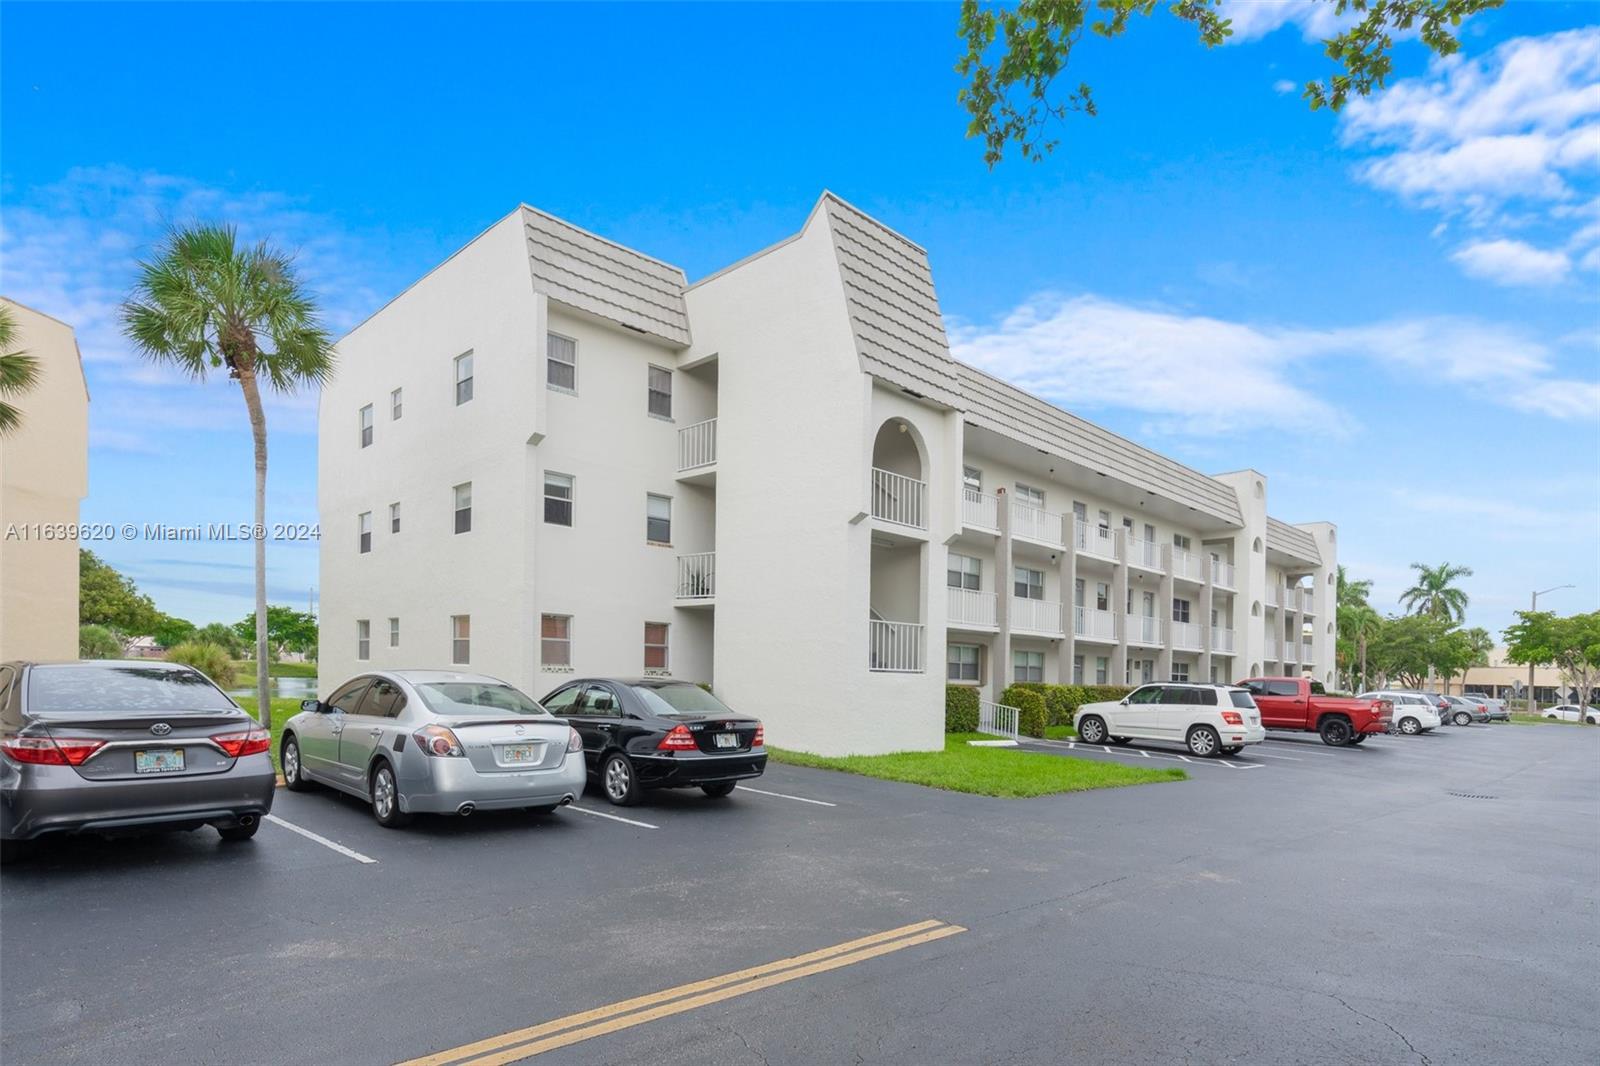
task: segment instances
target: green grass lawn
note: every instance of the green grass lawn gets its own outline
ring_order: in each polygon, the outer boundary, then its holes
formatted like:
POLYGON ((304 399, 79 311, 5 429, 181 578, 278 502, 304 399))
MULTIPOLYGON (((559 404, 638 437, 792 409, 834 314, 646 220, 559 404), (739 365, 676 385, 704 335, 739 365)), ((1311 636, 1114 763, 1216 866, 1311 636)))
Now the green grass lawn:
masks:
POLYGON ((1540 716, 1513 713, 1510 720, 1512 724, 1527 725, 1578 725, 1583 723, 1544 718, 1540 716))
POLYGON ((1046 739, 1060 740, 1071 739, 1076 739, 1077 734, 1072 726, 1068 725, 1045 726, 1045 735, 1046 739))
MULTIPOLYGON (((278 764, 279 754, 279 744, 284 723, 292 716, 300 711, 300 701, 295 698, 274 698, 271 702, 272 721, 271 725, 272 745, 271 753, 274 764, 281 774, 281 768, 278 764)), ((235 697, 237 703, 250 714, 257 715, 258 705, 256 697, 246 695, 235 697)))
POLYGON ((1147 769, 1005 748, 974 748, 966 742, 972 739, 993 739, 979 734, 949 734, 943 752, 907 752, 873 756, 826 757, 768 747, 769 757, 776 762, 831 770, 961 792, 1007 798, 1023 798, 1060 793, 1186 779, 1188 774, 1177 768, 1147 769))

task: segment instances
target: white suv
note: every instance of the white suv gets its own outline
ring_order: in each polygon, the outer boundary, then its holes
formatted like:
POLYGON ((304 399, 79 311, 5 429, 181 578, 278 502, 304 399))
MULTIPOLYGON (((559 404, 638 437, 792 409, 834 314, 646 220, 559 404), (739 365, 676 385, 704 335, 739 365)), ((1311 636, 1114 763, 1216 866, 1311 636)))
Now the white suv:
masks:
POLYGON ((1184 744, 1192 754, 1203 757, 1238 753, 1245 745, 1258 743, 1265 739, 1260 713, 1249 692, 1236 686, 1172 683, 1142 685, 1120 701, 1082 705, 1073 721, 1080 739, 1088 743, 1126 743, 1132 739, 1169 740, 1184 744))
POLYGON ((1419 693, 1390 690, 1381 690, 1360 694, 1357 699, 1388 699, 1393 705, 1393 726, 1398 732, 1409 735, 1415 735, 1438 728, 1443 722, 1432 697, 1419 693))

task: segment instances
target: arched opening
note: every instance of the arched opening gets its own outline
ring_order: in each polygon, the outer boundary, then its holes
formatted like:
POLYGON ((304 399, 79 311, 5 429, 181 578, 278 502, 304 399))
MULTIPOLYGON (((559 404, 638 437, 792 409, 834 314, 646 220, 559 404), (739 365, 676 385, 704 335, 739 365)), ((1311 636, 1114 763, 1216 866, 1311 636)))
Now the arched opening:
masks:
POLYGON ((1334 635, 1334 625, 1331 623, 1329 623, 1326 628, 1326 633, 1330 636, 1334 635))
POLYGON ((1252 549, 1253 553, 1260 554, 1263 550, 1263 541, 1259 536, 1253 539, 1252 549))
POLYGON ((1252 662, 1250 666, 1249 673, 1252 676, 1258 676, 1262 673, 1261 664, 1258 662, 1252 662))
POLYGON ((1261 605, 1259 601, 1253 601, 1251 608, 1251 617, 1261 617, 1261 605))
POLYGON ((1336 583, 1334 574, 1330 573, 1327 577, 1327 584, 1331 587, 1335 585, 1336 583))
POLYGON ((895 417, 887 421, 880 427, 875 438, 872 459, 873 467, 919 481, 925 480, 924 471, 925 467, 921 442, 915 429, 909 422, 895 417))
POLYGON ((1264 485, 1262 481, 1256 480, 1254 483, 1254 497, 1259 500, 1264 498, 1264 485))

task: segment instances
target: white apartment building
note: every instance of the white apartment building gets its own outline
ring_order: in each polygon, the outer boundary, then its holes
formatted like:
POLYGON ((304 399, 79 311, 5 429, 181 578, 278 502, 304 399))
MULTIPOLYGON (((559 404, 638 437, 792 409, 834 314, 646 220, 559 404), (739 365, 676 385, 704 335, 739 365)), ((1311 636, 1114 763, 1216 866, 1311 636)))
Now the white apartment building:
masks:
POLYGON ((1334 526, 1278 522, 1266 513, 1267 477, 1253 470, 1207 477, 952 359, 925 250, 826 192, 796 235, 691 285, 681 270, 521 205, 342 339, 336 375, 320 397, 321 683, 325 691, 362 668, 462 666, 504 678, 540 697, 570 674, 663 674, 709 683, 734 708, 762 716, 773 744, 831 754, 940 747, 946 679, 980 686, 989 700, 1014 679, 1123 683, 1154 678, 1231 679, 1271 671, 1333 678, 1334 526))

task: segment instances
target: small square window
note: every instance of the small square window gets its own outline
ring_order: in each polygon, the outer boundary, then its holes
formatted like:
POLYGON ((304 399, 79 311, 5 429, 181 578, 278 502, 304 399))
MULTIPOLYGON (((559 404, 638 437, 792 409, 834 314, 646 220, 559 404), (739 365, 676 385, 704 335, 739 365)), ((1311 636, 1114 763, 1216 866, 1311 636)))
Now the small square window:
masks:
POLYGON ((1190 677, 1190 664, 1186 662, 1173 662, 1172 667, 1171 680, 1175 682, 1188 682, 1190 677))
POLYGON ((370 621, 365 619, 357 620, 357 642, 356 657, 358 661, 366 661, 370 659, 370 621))
POLYGON ((1095 684, 1100 685, 1104 685, 1108 683, 1109 670, 1109 658, 1104 656, 1099 656, 1095 658, 1095 684))
POLYGON ((980 680, 979 672, 980 652, 979 645, 951 644, 947 650, 947 681, 969 681, 976 682, 980 680))
POLYGON ((650 415, 665 419, 672 419, 672 395, 673 376, 672 371, 651 365, 647 372, 647 410, 650 415))
POLYGON ((1191 547, 1191 538, 1180 533, 1173 533, 1173 543, 1174 547, 1187 553, 1191 547))
POLYGON ((391 391, 391 420, 399 420, 402 416, 403 407, 402 400, 402 390, 397 388, 391 391))
POLYGON ((550 332, 547 336, 547 385, 553 389, 570 393, 576 393, 576 340, 550 332))
POLYGON ((470 532, 472 528, 472 484, 468 482, 455 486, 453 490, 454 496, 454 533, 459 534, 470 532))
POLYGON ((460 665, 470 663, 470 649, 471 627, 469 615, 451 616, 452 650, 452 663, 460 665))
POLYGON ((668 624, 647 622, 644 626, 644 664, 646 670, 666 670, 668 666, 668 624))
POLYGON ((978 558, 952 553, 948 556, 947 571, 947 587, 975 590, 981 589, 981 562, 978 558))
POLYGON ((1015 484, 1016 498, 1018 502, 1041 509, 1045 507, 1045 493, 1042 489, 1019 482, 1015 484))
POLYGON ((1014 651, 1013 656, 1013 680, 1017 683, 1042 683, 1044 678, 1044 656, 1042 652, 1022 651, 1014 651))
POLYGON ((456 357, 454 361, 455 404, 459 406, 473 399, 474 387, 473 353, 469 351, 456 357))
POLYGON ((373 408, 371 404, 361 407, 359 414, 360 440, 360 448, 366 448, 372 444, 374 431, 373 422, 373 408))
POLYGON ((1014 578, 1014 595, 1018 598, 1038 600, 1042 600, 1044 593, 1044 575, 1042 571, 1016 566, 1014 578))
POLYGON ((571 666, 571 616, 545 614, 541 616, 541 661, 544 666, 571 666))
POLYGON ((1174 598, 1172 608, 1172 618, 1173 622, 1185 623, 1189 622, 1191 605, 1188 599, 1174 598))
POLYGON ((982 469, 970 466, 963 466, 963 488, 969 494, 976 494, 981 493, 982 485, 982 469))
POLYGON ((575 480, 572 476, 547 471, 544 480, 544 521, 549 524, 573 526, 575 480))
POLYGON ((647 498, 647 542, 666 545, 671 544, 671 498, 650 494, 647 498))
POLYGON ((396 617, 392 617, 388 619, 389 627, 389 647, 394 648, 399 647, 400 641, 400 620, 396 617))
POLYGON ((401 530, 401 505, 398 501, 390 504, 389 510, 391 529, 391 534, 398 534, 401 530))
POLYGON ((372 545, 372 517, 371 512, 364 512, 358 516, 358 553, 370 553, 372 545))

